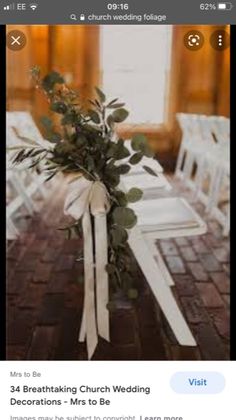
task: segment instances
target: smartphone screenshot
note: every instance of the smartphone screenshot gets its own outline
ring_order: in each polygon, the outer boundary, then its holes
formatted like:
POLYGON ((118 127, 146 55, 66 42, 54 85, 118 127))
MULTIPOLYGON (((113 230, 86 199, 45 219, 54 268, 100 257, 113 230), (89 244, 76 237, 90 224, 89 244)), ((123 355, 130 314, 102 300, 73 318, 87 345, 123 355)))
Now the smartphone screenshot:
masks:
POLYGON ((157 0, 115 2, 87 0, 9 2, 2 0, 0 5, 2 154, 3 214, 3 268, 6 263, 6 276, 1 279, 1 369, 0 400, 3 420, 214 420, 233 419, 236 369, 233 351, 231 267, 230 217, 231 167, 231 141, 235 116, 233 80, 234 74, 236 2, 214 2, 157 0))

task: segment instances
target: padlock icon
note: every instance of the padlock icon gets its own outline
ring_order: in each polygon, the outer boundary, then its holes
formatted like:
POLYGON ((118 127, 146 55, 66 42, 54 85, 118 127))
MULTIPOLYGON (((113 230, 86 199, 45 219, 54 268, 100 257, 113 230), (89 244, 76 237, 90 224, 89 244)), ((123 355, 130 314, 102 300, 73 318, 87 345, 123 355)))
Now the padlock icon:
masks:
POLYGON ((80 20, 83 20, 81 21, 85 20, 85 15, 83 14, 80 15, 80 20))

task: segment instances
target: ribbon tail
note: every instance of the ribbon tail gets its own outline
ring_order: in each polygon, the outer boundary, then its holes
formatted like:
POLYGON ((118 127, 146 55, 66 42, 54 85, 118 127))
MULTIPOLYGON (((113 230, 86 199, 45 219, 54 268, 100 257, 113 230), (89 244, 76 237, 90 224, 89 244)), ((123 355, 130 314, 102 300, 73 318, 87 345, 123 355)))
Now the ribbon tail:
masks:
POLYGON ((85 310, 85 306, 84 304, 83 309, 82 318, 81 323, 79 335, 78 340, 80 342, 84 342, 86 337, 86 317, 85 310))
POLYGON ((88 357, 90 360, 94 352, 98 343, 98 337, 96 325, 95 300, 95 293, 94 288, 95 284, 94 273, 93 243, 91 219, 88 209, 84 214, 82 221, 83 232, 84 242, 84 264, 85 286, 84 309, 85 315, 82 320, 82 327, 83 331, 86 331, 86 339, 87 345, 88 357), (83 321, 86 324, 83 328, 83 321))
POLYGON ((98 331, 99 335, 105 339, 105 340, 110 341, 109 326, 109 313, 107 307, 108 302, 109 298, 109 293, 108 274, 106 270, 106 265, 108 261, 108 257, 107 252, 108 248, 107 237, 107 229, 106 214, 100 214, 95 216, 95 245, 96 259, 95 257, 96 265, 96 291, 97 313, 97 319, 98 331))

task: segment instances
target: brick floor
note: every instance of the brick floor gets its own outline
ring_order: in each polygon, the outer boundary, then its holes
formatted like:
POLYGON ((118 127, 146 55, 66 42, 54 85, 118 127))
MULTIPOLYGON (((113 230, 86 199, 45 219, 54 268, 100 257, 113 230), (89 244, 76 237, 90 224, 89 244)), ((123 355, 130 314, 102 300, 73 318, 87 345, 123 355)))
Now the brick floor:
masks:
MULTIPOLYGON (((197 347, 183 347, 178 344, 137 265, 133 264, 139 295, 137 301, 132 305, 118 300, 117 309, 111 312, 111 344, 101 339, 93 358, 100 360, 229 360, 229 240, 222 237, 220 226, 213 220, 208 220, 208 233, 200 237, 182 238, 159 241, 157 245, 175 282, 174 292, 177 300, 197 342, 197 347)), ((82 246, 81 240, 65 238, 63 232, 56 230, 58 226, 63 226, 66 220, 62 213, 65 190, 65 186, 61 185, 46 201, 40 212, 32 219, 21 224, 27 227, 19 239, 10 244, 8 251, 8 268, 7 291, 8 304, 7 317, 8 330, 7 339, 7 359, 14 360, 86 360, 86 346, 78 342, 78 332, 82 314, 83 296, 83 285, 78 281, 83 272, 82 262, 75 261, 82 246)), ((174 180, 173 194, 185 196, 191 201, 191 193, 174 180)), ((197 202, 197 211, 203 216, 203 207, 197 202)))

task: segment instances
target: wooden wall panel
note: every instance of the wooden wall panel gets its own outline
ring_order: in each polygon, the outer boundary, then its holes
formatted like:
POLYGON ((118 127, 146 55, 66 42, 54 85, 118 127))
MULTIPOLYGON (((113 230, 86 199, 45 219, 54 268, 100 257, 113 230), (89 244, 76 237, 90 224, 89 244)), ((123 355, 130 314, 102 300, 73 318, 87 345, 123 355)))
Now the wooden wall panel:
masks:
POLYGON ((34 65, 40 66, 43 75, 52 70, 58 71, 64 75, 67 83, 72 87, 80 91, 82 99, 86 99, 93 94, 93 86, 99 84, 99 30, 97 26, 75 25, 60 25, 56 26, 40 25, 31 25, 33 26, 19 25, 15 26, 9 25, 7 28, 7 32, 14 29, 18 29, 24 32, 27 38, 27 45, 20 51, 15 52, 8 49, 7 54, 7 110, 27 110, 31 111, 37 120, 47 112, 48 106, 47 102, 40 92, 36 91, 30 79, 29 69, 34 65))

